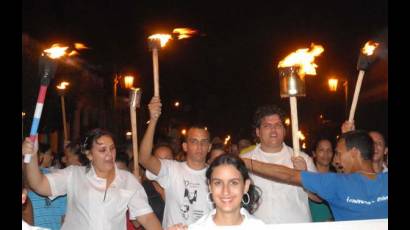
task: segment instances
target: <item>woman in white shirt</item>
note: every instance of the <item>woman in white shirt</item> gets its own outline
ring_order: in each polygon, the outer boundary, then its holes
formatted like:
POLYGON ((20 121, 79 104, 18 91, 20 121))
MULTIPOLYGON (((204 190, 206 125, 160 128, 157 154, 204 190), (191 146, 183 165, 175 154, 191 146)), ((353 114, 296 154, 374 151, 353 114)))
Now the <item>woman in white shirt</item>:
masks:
MULTIPOLYGON (((251 182, 248 172, 244 163, 238 156, 229 154, 223 154, 215 159, 206 171, 206 175, 210 191, 208 199, 214 204, 215 209, 205 215, 193 224, 189 225, 189 229, 212 229, 223 228, 246 229, 260 229, 266 227, 264 223, 250 214, 258 208, 260 193, 257 189, 251 182)), ((186 229, 186 226, 176 225, 172 229, 186 229)))
POLYGON ((82 151, 90 159, 91 163, 86 166, 70 166, 64 169, 48 174, 42 174, 39 169, 37 159, 37 144, 32 143, 27 137, 22 146, 23 154, 32 154, 32 158, 31 162, 25 165, 29 184, 34 191, 41 195, 50 197, 51 200, 60 195, 67 194, 67 211, 62 230, 71 229, 79 230, 86 229, 106 230, 117 229, 126 229, 126 211, 129 210, 131 220, 136 220, 146 229, 161 229, 161 225, 152 210, 148 203, 147 196, 142 186, 132 174, 126 171, 118 169, 115 164, 116 151, 113 137, 109 132, 99 129, 95 129, 88 133, 82 145, 82 151))

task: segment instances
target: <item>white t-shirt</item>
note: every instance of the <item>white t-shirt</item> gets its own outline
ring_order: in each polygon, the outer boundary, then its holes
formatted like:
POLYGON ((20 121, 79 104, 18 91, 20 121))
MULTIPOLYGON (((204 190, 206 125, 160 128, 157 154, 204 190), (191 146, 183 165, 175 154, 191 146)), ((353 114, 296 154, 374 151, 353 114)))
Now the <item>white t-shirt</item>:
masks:
POLYGON ((218 226, 213 220, 213 218, 216 213, 216 209, 213 209, 212 211, 205 215, 203 217, 193 224, 189 225, 189 229, 196 230, 203 229, 207 230, 214 229, 255 229, 259 229, 258 230, 266 227, 267 226, 263 221, 256 218, 250 214, 249 213, 246 209, 242 208, 240 210, 241 215, 244 217, 242 222, 240 225, 230 226, 218 226))
POLYGON ((126 211, 129 210, 129 216, 132 220, 139 216, 153 212, 148 202, 148 199, 144 189, 134 176, 129 172, 115 168, 115 178, 106 191, 106 180, 102 178, 98 178, 92 165, 87 173, 85 166, 70 166, 45 175, 48 179, 50 186, 52 195, 49 199, 53 199, 58 196, 67 194, 67 211, 63 225, 61 229, 90 230, 111 230, 126 229, 126 211))
MULTIPOLYGON (((200 170, 194 170, 189 167, 186 162, 180 162, 173 160, 160 159, 161 163, 161 168, 159 173, 156 177, 151 174, 150 178, 154 179, 164 188, 166 200, 165 201, 165 206, 162 227, 166 228, 172 225, 182 223, 188 225, 195 222, 211 210, 211 203, 207 201, 208 191, 207 181, 205 173, 207 168, 200 170)), ((146 174, 149 175, 149 171, 147 170, 146 174)))
MULTIPOLYGON (((308 194, 300 187, 274 181, 257 176, 251 173, 250 175, 255 185, 259 187, 262 191, 260 205, 253 215, 268 224, 290 223, 307 222, 311 222, 311 215, 308 202, 308 194)), ((279 164, 293 169, 293 164, 291 160, 293 152, 292 148, 283 143, 282 151, 275 153, 267 153, 262 151, 259 144, 251 151, 243 154, 244 158, 249 158, 263 162, 279 164)), ((300 152, 300 156, 306 160, 308 171, 316 172, 316 168, 311 158, 306 153, 300 152)))
POLYGON ((27 223, 23 220, 22 221, 22 230, 51 230, 48 228, 38 227, 36 226, 32 226, 27 223))

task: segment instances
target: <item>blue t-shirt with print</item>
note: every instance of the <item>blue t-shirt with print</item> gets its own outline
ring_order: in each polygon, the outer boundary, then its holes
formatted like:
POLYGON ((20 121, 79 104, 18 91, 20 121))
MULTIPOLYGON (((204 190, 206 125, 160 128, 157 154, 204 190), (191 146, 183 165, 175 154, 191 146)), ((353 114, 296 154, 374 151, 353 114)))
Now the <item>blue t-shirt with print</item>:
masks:
MULTIPOLYGON (((54 230, 60 230, 61 226, 62 217, 65 215, 67 206, 67 195, 57 197, 53 200, 51 200, 47 197, 41 196, 36 193, 32 191, 29 191, 28 195, 32 203, 33 209, 33 213, 34 225, 37 226, 47 228, 54 230)), ((44 175, 50 172, 48 168, 39 168, 44 175)))
POLYGON ((376 179, 372 180, 358 173, 347 174, 327 173, 315 173, 303 171, 301 173, 302 186, 308 190, 317 194, 328 202, 336 221, 371 219, 377 219, 388 218, 388 172, 377 174, 376 179))

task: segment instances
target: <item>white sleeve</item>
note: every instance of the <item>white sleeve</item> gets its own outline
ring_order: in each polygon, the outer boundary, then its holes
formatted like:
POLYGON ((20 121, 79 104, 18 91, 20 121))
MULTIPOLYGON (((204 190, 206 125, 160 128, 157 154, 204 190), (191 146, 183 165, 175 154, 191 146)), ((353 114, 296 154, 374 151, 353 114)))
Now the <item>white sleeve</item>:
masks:
POLYGON ((309 155, 306 154, 304 158, 305 158, 307 166, 307 171, 313 172, 317 172, 316 166, 315 165, 312 159, 309 155))
MULTIPOLYGON (((173 166, 179 162, 173 161, 175 160, 159 159, 161 163, 161 167, 159 172, 157 176, 153 179, 156 180, 164 189, 168 187, 171 181, 170 179, 171 171, 172 173, 174 167, 173 166)), ((176 176, 178 175, 173 175, 176 176)))
POLYGON ((73 169, 74 171, 74 166, 70 166, 63 169, 56 170, 50 173, 46 174, 44 174, 48 180, 50 186, 51 192, 52 195, 48 198, 52 200, 59 196, 67 194, 67 190, 69 178, 72 174, 73 169))
POLYGON ((146 175, 147 179, 152 180, 156 180, 158 176, 151 172, 152 171, 146 170, 145 173, 145 177, 146 175))
POLYGON ((129 177, 130 181, 130 187, 135 191, 131 197, 129 204, 128 202, 129 213, 129 217, 131 220, 135 220, 138 216, 141 216, 150 213, 154 212, 153 211, 150 205, 149 206, 148 198, 144 189, 142 185, 132 176, 129 177))

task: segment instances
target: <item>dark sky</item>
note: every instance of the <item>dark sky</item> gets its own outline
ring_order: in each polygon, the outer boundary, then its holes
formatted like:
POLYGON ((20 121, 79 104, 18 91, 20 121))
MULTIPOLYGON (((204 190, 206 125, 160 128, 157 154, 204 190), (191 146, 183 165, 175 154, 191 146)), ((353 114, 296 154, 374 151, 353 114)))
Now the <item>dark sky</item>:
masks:
MULTIPOLYGON (((169 1, 160 1, 52 0, 23 0, 23 18, 22 33, 45 46, 58 41, 72 42, 80 41, 92 48, 81 56, 89 65, 99 68, 102 77, 111 79, 113 72, 134 71, 138 73, 143 94, 143 103, 147 104, 152 94, 152 71, 151 54, 148 49, 146 39, 149 35, 160 31, 169 33, 175 27, 191 27, 200 31, 200 35, 189 40, 173 41, 165 49, 160 51, 160 76, 161 94, 165 111, 175 98, 181 101, 189 119, 204 121, 219 135, 225 135, 229 132, 239 136, 250 136, 252 114, 257 106, 268 103, 277 103, 289 112, 289 99, 280 99, 277 68, 278 61, 298 48, 309 47, 311 42, 324 46, 325 50, 321 57, 317 58, 318 75, 307 79, 307 97, 298 99, 299 107, 299 124, 323 113, 330 119, 342 120, 344 111, 343 94, 330 95, 325 82, 329 74, 337 74, 349 80, 350 93, 352 97, 357 74, 356 65, 359 50, 368 39, 381 39, 387 45, 387 0, 341 1, 245 1, 169 1)), ((387 130, 387 54, 370 68, 365 77, 356 114, 358 127, 387 130)))

